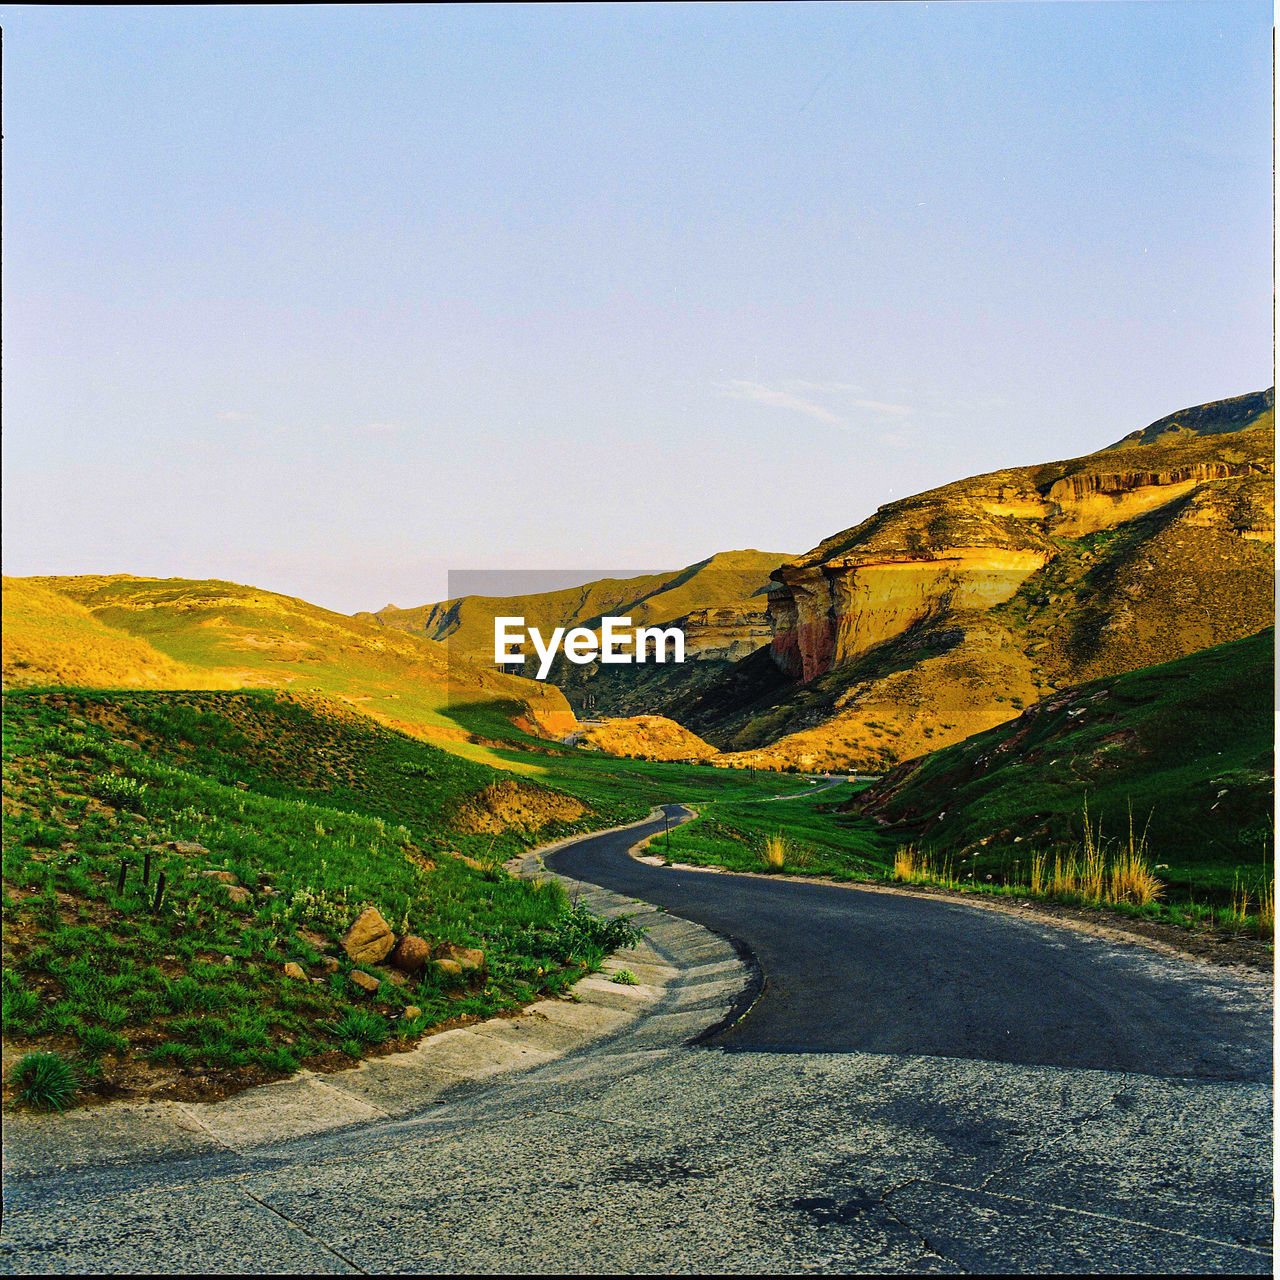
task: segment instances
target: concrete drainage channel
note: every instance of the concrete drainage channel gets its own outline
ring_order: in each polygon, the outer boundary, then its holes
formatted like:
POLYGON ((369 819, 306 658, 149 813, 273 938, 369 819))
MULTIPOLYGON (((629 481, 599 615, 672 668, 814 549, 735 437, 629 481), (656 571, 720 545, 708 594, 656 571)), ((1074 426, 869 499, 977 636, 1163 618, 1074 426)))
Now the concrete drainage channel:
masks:
POLYGON ((534 851, 508 866, 519 875, 554 877, 595 912, 608 918, 627 913, 646 933, 637 947, 606 960, 601 972, 579 980, 570 1000, 545 999, 525 1008, 520 1014, 428 1036, 413 1050, 365 1061, 347 1071, 322 1075, 306 1071, 214 1103, 122 1102, 55 1115, 13 1114, 6 1119, 5 1168, 10 1176, 145 1160, 181 1158, 219 1150, 236 1152, 388 1119, 400 1119, 430 1107, 467 1084, 550 1063, 577 1053, 633 1053, 701 1041, 744 1015, 761 988, 758 970, 733 944, 708 929, 607 890, 573 881, 544 869, 541 856, 572 841, 562 841, 534 851), (624 986, 610 980, 619 969, 631 970, 638 983, 624 986))

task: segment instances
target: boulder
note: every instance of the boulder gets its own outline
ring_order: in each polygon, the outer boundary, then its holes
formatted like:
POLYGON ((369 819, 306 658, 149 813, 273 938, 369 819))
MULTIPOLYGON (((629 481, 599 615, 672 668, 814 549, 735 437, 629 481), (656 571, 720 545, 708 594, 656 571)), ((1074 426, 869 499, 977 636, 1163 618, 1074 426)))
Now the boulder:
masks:
POLYGON ((226 885, 226 892, 229 899, 232 903, 237 904, 248 902, 252 896, 248 890, 240 886, 232 885, 226 885))
POLYGON ((410 1005, 404 1008, 401 1015, 401 1020, 406 1021, 410 1021, 421 1016, 422 1011, 418 1006, 410 1005))
POLYGON ((301 966, 296 962, 291 961, 285 964, 283 968, 284 975, 294 979, 303 979, 307 976, 301 966))
POLYGON ((235 874, 225 870, 206 870, 202 872, 202 876, 230 885, 234 885, 238 882, 235 874))
POLYGON ((356 963, 376 964, 382 961, 392 950, 396 943, 395 936, 387 922, 375 908, 369 907, 360 914, 342 939, 341 944, 347 955, 356 963))
POLYGON ((450 944, 442 950, 442 956, 458 963, 462 971, 467 971, 483 968, 485 961, 484 951, 480 949, 466 948, 450 944))
POLYGON ((460 963, 451 959, 443 958, 432 961, 437 970, 445 974, 460 975, 463 971, 462 967, 460 963))
POLYGON ((369 994, 377 993, 381 983, 379 979, 367 973, 354 969, 350 975, 352 982, 369 994))
POLYGON ((340 967, 339 962, 335 957, 326 956, 321 958, 319 963, 321 967, 326 974, 332 974, 338 972, 340 967))
POLYGON ((390 963, 396 968, 405 973, 415 973, 423 969, 430 958, 430 946, 423 938, 413 935, 405 935, 390 954, 390 963))

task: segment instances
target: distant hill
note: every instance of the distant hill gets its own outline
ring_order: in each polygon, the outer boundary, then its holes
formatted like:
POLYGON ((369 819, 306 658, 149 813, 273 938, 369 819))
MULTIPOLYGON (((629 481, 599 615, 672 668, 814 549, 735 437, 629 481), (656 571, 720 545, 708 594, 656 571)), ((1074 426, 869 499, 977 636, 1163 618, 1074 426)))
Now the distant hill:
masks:
POLYGON ((635 668, 574 665, 560 658, 548 679, 560 687, 576 712, 609 715, 659 711, 669 698, 711 681, 716 665, 724 666, 770 643, 772 634, 765 608, 765 591, 771 571, 786 555, 748 550, 720 553, 679 570, 622 579, 606 578, 561 591, 502 597, 469 596, 408 609, 389 607, 359 618, 376 619, 385 626, 447 644, 450 654, 492 664, 495 616, 520 616, 546 634, 557 626, 596 629, 604 616, 630 617, 635 625, 680 625, 686 634, 685 666, 635 668))
POLYGON ((1258 428, 1274 428, 1274 387, 1263 391, 1184 409, 1160 419, 1143 429, 1131 433, 1108 448, 1111 450, 1124 449, 1136 444, 1169 443, 1179 438, 1258 428))
POLYGON ((1076 459, 979 475, 898 501, 774 570, 768 602, 774 636, 770 649, 739 662, 695 698, 668 705, 665 712, 723 750, 726 761, 769 768, 857 768, 876 771, 1002 723, 1059 686, 1159 663, 1254 633, 1273 623, 1274 463, 1272 391, 1182 411, 1110 448, 1076 459))
POLYGON ((51 684, 107 688, 229 688, 230 682, 208 671, 199 671, 173 659, 145 640, 102 622, 89 610, 69 596, 29 579, 3 578, 3 677, 6 686, 51 684))
POLYGON ((15 684, 63 684, 98 687, 135 687, 142 684, 171 688, 279 687, 334 696, 390 725, 429 737, 465 754, 482 755, 456 717, 456 704, 506 706, 521 728, 555 738, 573 730, 576 721, 557 689, 459 660, 450 661, 442 646, 418 637, 330 611, 293 597, 219 580, 154 579, 114 575, 11 579, 6 581, 4 655, 5 680, 15 684))
POLYGON ((1138 836, 1146 826, 1153 861, 1168 865, 1159 875, 1174 888, 1183 887, 1194 862, 1199 886, 1207 886, 1206 864, 1220 863, 1219 892, 1229 891, 1238 864, 1273 862, 1274 628, 1164 664, 1064 689, 1024 710, 1016 719, 894 769, 849 806, 894 824, 894 833, 922 840, 935 855, 979 852, 987 865, 1021 855, 1025 867, 1031 849, 1063 848, 1082 839, 1083 802, 1106 836, 1127 840, 1130 808, 1138 836))

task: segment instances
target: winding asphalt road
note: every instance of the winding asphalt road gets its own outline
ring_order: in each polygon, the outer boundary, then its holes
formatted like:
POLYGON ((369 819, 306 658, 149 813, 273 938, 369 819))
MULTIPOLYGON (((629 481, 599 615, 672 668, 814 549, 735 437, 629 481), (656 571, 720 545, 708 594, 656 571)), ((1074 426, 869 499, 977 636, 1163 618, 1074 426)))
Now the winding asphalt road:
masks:
MULTIPOLYGON (((903 894, 653 867, 630 858, 625 850, 661 821, 577 841, 546 858, 552 869, 579 879, 594 910, 639 913, 650 934, 625 960, 643 975, 675 974, 659 1006, 622 1033, 529 1069, 418 1093, 391 1056, 333 1084, 377 1104, 369 1119, 338 1130, 271 1143, 251 1126, 245 1141, 188 1133, 179 1146, 118 1157, 88 1137, 140 1119, 72 1113, 54 1141, 8 1137, 0 1272, 654 1273, 658 1272, 904 1274, 1152 1272, 1272 1272, 1271 985, 1264 975, 1239 975, 990 910, 903 894), (753 985, 729 944, 759 961, 753 985)), ((264 1092, 231 1100, 244 1115, 272 1105, 264 1092)), ((592 979, 620 1008, 638 990, 592 979)))
MULTIPOLYGON (((546 859, 554 870, 660 906, 745 945, 764 969, 764 992, 744 1019, 707 1042, 733 1050, 907 1054, 1223 1080, 1267 1080, 1272 1073, 1272 1035, 1269 1011, 1231 999, 1206 970, 1163 963, 1143 947, 1104 945, 1098 939, 993 910, 931 898, 790 880, 674 870, 640 862, 626 852, 640 837, 664 826, 659 822, 583 840, 546 859)), ((679 804, 663 810, 673 822, 692 816, 679 804)))

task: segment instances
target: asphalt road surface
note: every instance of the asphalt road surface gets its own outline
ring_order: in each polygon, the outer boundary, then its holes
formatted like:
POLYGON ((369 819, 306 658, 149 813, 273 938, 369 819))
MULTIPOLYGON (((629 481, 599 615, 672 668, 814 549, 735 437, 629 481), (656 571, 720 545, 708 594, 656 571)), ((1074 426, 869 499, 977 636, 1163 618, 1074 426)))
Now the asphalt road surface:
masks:
POLYGON ((646 828, 583 839, 547 859, 560 872, 622 892, 586 888, 588 903, 614 912, 648 899, 648 955, 681 971, 661 1009, 616 1037, 533 1069, 453 1087, 429 1104, 413 1096, 368 1124, 268 1145, 214 1141, 192 1154, 111 1163, 61 1128, 64 1142, 12 1151, 6 1180, 0 1266, 5 1271, 536 1273, 667 1272, 916 1274, 1146 1272, 1271 1273, 1270 983, 990 911, 905 895, 648 867, 624 852, 646 828), (759 963, 758 999, 742 1017, 743 969, 724 940, 680 922, 694 919, 749 949, 759 963))
MULTIPOLYGON (((673 870, 640 862, 626 852, 643 832, 663 829, 659 820, 646 827, 587 838, 549 857, 546 864, 557 872, 651 902, 745 944, 765 972, 764 992, 745 1019, 708 1042, 734 1050, 938 1055, 952 1058, 1228 1080, 1267 1080, 1272 1074, 1272 1039, 1270 1015, 1252 1002, 1236 1002, 1205 969, 1170 964, 1139 945, 1112 945, 1067 929, 943 900, 817 883, 673 870)), ((664 810, 676 822, 689 812, 674 804, 664 810)))

